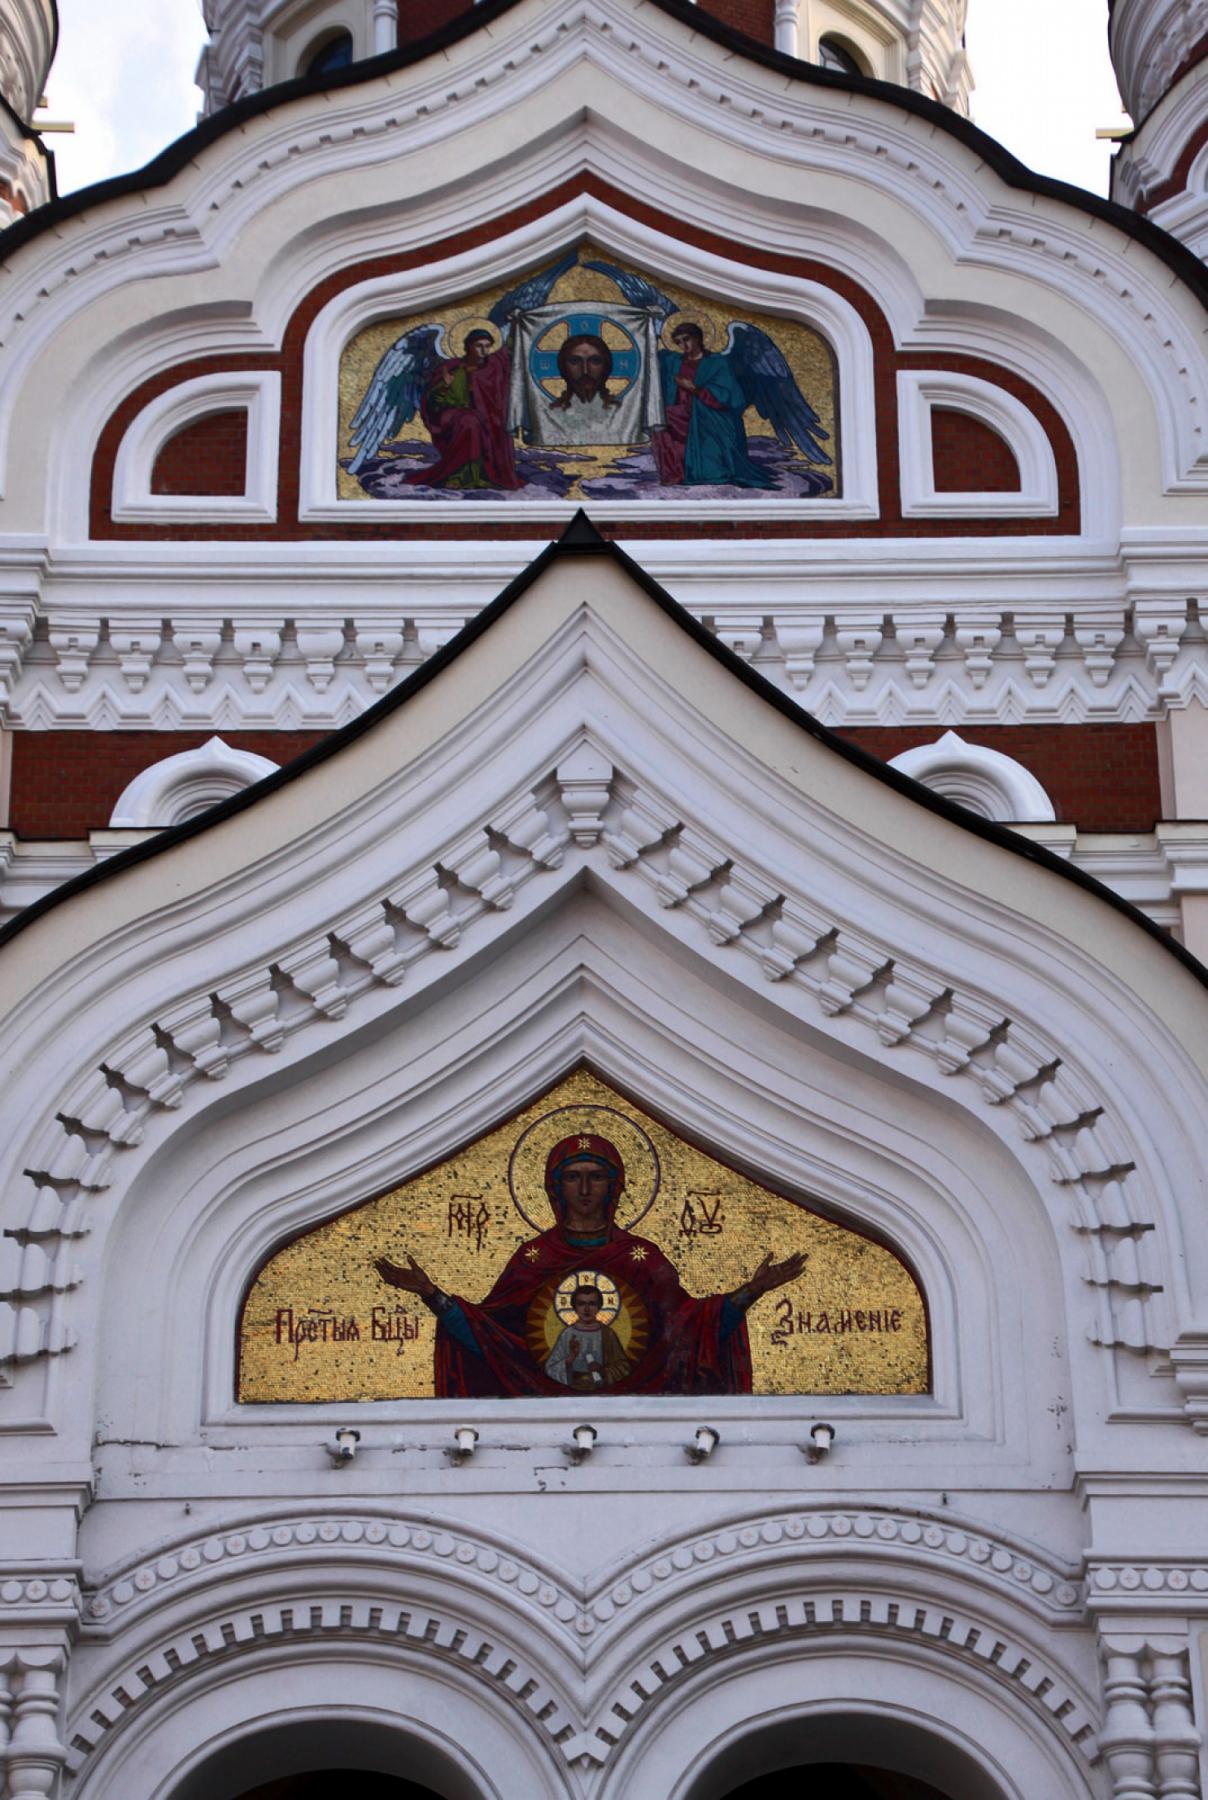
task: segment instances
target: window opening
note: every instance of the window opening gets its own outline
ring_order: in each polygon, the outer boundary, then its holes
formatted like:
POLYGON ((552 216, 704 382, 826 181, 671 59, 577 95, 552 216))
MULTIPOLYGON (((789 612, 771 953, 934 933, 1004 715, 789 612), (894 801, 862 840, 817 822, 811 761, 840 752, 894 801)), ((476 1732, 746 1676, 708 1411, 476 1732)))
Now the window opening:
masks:
POLYGON ((328 75, 351 64, 353 60, 353 41, 350 32, 342 31, 324 42, 305 62, 302 73, 307 77, 319 77, 328 75))
POLYGON ((835 39, 830 37, 824 37, 819 41, 818 62, 820 66, 833 72, 849 75, 864 75, 864 71, 854 56, 835 39))

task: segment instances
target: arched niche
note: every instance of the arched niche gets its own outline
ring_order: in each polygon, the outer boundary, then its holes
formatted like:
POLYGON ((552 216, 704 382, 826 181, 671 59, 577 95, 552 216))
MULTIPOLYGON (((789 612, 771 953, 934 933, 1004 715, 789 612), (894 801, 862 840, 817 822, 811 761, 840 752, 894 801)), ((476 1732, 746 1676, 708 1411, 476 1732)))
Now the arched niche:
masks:
POLYGON ((519 1112, 397 1188, 345 1209, 276 1248, 257 1271, 240 1307, 238 1399, 246 1403, 337 1402, 435 1398, 565 1399, 569 1390, 609 1401, 631 1396, 927 1394, 931 1386, 927 1308, 921 1285, 891 1245, 755 1181, 688 1139, 582 1065, 519 1112), (600 1189, 591 1199, 567 1190, 568 1184, 600 1189))
POLYGON ((342 1656, 335 1645, 314 1657, 260 1642, 233 1678, 230 1666, 206 1667, 126 1718, 108 1743, 76 1769, 71 1792, 81 1800, 110 1800, 118 1794, 149 1800, 247 1800, 248 1788, 333 1766, 403 1780, 444 1800, 501 1800, 518 1791, 535 1800, 562 1800, 568 1791, 559 1770, 519 1715, 485 1688, 480 1675, 434 1666, 431 1658, 384 1656, 368 1645, 342 1656))
MULTIPOLYGON (((810 1770, 847 1764, 907 1777, 948 1800, 1091 1800, 1095 1792, 1086 1748, 1070 1743, 1043 1709, 1021 1704, 997 1690, 995 1672, 967 1667, 941 1647, 896 1655, 889 1644, 860 1646, 837 1635, 818 1656, 751 1657, 724 1675, 704 1676, 670 1708, 656 1708, 612 1770, 608 1800, 624 1795, 635 1771, 670 1800, 754 1800, 762 1780, 769 1800, 785 1793, 823 1793, 847 1800, 841 1788, 810 1784, 810 1770)), ((891 1787, 876 1800, 898 1800, 891 1787)), ((920 1800, 908 1787, 899 1799, 920 1800)))
POLYGON ((325 1768, 294 1776, 288 1776, 263 1783, 239 1796, 239 1800, 328 1800, 334 1789, 346 1786, 355 1777, 358 1800, 429 1800, 437 1791, 399 1777, 381 1776, 345 1766, 340 1768, 325 1768))
POLYGON ((334 1791, 339 1775, 357 1778, 354 1791, 365 1800, 481 1800, 482 1791, 449 1751, 379 1721, 332 1716, 300 1719, 234 1737, 188 1773, 171 1792, 170 1800, 318 1800, 318 1795, 334 1791), (326 1774, 333 1786, 324 1790, 319 1779, 326 1774))
MULTIPOLYGON (((970 1432, 1032 1462, 1064 1453, 1060 1433, 1026 1442, 1025 1416, 1063 1371, 1024 1328, 1024 1296, 1061 1317, 1060 1261, 1039 1192, 1025 1180, 1012 1154, 941 1094, 887 1087, 877 1072, 826 1055, 761 1014, 752 1017, 691 969, 645 953, 627 925, 580 895, 455 996, 459 1030, 469 1026, 482 1050, 465 1059, 442 1006, 419 1008, 402 1032, 371 1030, 312 1063, 267 1058, 263 1078, 246 1091, 221 1087, 195 1116, 180 1116, 134 1174, 111 1245, 96 1344, 108 1421, 117 1438, 165 1434, 189 1444, 198 1427, 244 1445, 249 1430, 275 1433, 300 1458, 313 1458, 316 1413, 293 1404, 235 1403, 236 1322, 255 1272, 286 1242, 372 1195, 394 1190, 528 1105, 581 1060, 647 1110, 768 1188, 893 1247, 928 1297, 932 1378, 929 1393, 828 1396, 826 1414, 841 1429, 854 1408, 887 1431, 909 1414, 922 1428, 916 1444, 937 1477, 951 1466, 950 1431, 970 1432), (562 941, 580 972, 534 1009, 530 981, 542 982, 550 947, 562 941), (137 1378, 122 1349, 134 1315, 162 1376, 153 1392, 137 1378), (674 993, 673 1016, 654 1032, 644 1004, 653 989, 674 993)), ((458 1402, 402 1397, 388 1402, 392 1424, 462 1424, 458 1402)), ((786 1393, 762 1398, 774 1436, 797 1437, 816 1415, 786 1393)), ((526 1432, 559 1432, 567 1422, 545 1402, 526 1414, 526 1432)), ((712 1424, 744 1420, 750 1400, 714 1399, 712 1424)), ((864 1430, 859 1448, 844 1435, 847 1468, 878 1452, 864 1430)), ((325 1406, 323 1420, 358 1423, 357 1401, 325 1406)), ((674 1432, 664 1454, 683 1460, 674 1432)), ((668 1420, 684 1409, 660 1400, 668 1420)), ((356 1463, 369 1467, 367 1439, 356 1463)))
POLYGON ((804 1783, 821 1784, 832 1800, 952 1800, 951 1793, 943 1793, 931 1784, 876 1764, 824 1763, 797 1764, 769 1775, 758 1777, 731 1791, 725 1800, 797 1800, 804 1783))
POLYGON ((837 1712, 806 1721, 791 1718, 771 1722, 727 1747, 700 1779, 685 1800, 784 1800, 791 1794, 816 1788, 837 1800, 1003 1800, 1003 1790, 966 1750, 907 1718, 870 1719, 866 1716, 837 1712))

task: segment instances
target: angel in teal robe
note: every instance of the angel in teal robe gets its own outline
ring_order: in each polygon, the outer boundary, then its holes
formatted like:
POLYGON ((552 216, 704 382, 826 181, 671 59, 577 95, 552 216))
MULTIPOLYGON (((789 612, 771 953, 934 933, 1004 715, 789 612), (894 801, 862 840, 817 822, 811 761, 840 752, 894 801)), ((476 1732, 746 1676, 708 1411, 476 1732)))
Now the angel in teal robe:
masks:
MULTIPOLYGON (((800 492, 819 494, 835 491, 835 478, 819 472, 834 465, 824 446, 830 436, 799 386, 791 365, 771 335, 749 321, 733 320, 728 325, 724 349, 706 352, 702 326, 682 316, 669 332, 673 349, 658 350, 660 383, 666 420, 652 431, 652 448, 661 486, 725 485, 764 490, 781 488, 786 452, 800 492), (744 416, 749 408, 771 425, 780 453, 770 470, 760 466, 749 453, 744 416)), ((677 310, 676 303, 642 275, 602 260, 586 259, 584 266, 613 280, 630 306, 647 308, 665 327, 677 310)))
POLYGON ((666 427, 653 433, 653 445, 661 485, 733 485, 766 490, 775 486, 774 478, 759 467, 748 454, 744 414, 750 401, 728 354, 705 352, 701 328, 685 321, 673 333, 674 351, 659 351, 666 427))

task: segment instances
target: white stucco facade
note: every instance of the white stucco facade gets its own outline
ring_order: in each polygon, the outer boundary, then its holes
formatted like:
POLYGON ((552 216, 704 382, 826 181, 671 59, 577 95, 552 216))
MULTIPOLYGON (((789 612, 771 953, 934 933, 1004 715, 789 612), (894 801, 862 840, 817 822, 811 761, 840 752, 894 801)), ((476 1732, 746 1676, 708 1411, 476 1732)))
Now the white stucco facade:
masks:
MULTIPOLYGON (((776 1770, 871 1763, 948 1800, 1197 1800, 1208 1791, 1208 1244, 1203 1144, 1208 1105, 1208 667, 1202 573, 1208 537, 1206 285, 1161 235, 1024 175, 932 102, 797 71, 669 8, 622 0, 519 0, 422 55, 207 126, 156 189, 114 193, 12 237, 0 321, 0 789, 17 791, 41 735, 83 732, 99 759, 138 735, 142 759, 87 838, 1 832, 0 1795, 6 1800, 238 1800, 258 1784, 332 1766, 403 1777, 451 1800, 713 1800, 776 1770), (583 1065, 730 1167, 896 1251, 926 1295, 932 1364, 926 1393, 648 1395, 241 1403, 235 1329, 249 1284, 275 1248, 452 1156, 583 1065), (809 326, 837 358, 844 481, 830 498, 622 499, 579 516, 569 500, 458 499, 347 499, 337 481, 338 360, 356 332, 539 267, 575 241, 697 291, 809 326), (971 738, 1001 725, 1154 730, 1163 813, 1150 832, 1079 828, 1023 763, 971 738), (164 448, 215 416, 246 428, 243 493, 157 489, 164 448), (1019 488, 944 487, 933 450, 939 415, 974 421, 1015 458, 1019 488), (888 765, 830 730, 915 730, 923 740, 888 765), (270 734, 324 733, 295 763, 270 734)), ((864 9, 950 52, 955 111, 960 7, 897 8, 864 9)), ((225 23, 313 32, 315 8, 216 10, 225 23)))

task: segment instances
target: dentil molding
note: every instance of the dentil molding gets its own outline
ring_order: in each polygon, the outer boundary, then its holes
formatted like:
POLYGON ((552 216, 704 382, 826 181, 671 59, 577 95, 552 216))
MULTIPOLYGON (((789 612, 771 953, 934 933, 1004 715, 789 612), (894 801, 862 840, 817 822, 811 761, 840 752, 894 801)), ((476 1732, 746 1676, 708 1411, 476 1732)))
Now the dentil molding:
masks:
POLYGON ((1138 1159, 1124 1130, 1089 1084, 1046 1036, 893 945, 876 941, 771 880, 736 846, 720 843, 646 783, 629 778, 584 735, 545 776, 494 807, 489 820, 348 913, 281 947, 273 961, 239 969, 202 991, 180 994, 140 1027, 120 1033, 90 1070, 73 1072, 33 1126, 25 1168, 24 1224, 0 1244, 0 1364, 19 1365, 61 1353, 72 1346, 71 1297, 78 1284, 76 1238, 89 1229, 90 1204, 114 1181, 115 1159, 136 1156, 151 1115, 180 1108, 249 1057, 276 1054, 295 1032, 314 1027, 334 1030, 377 989, 398 987, 422 960, 468 947, 532 883, 564 883, 586 866, 610 886, 644 882, 660 910, 679 911, 694 920, 699 953, 713 959, 745 955, 771 984, 786 983, 813 1011, 860 1025, 883 1053, 910 1044, 947 1077, 961 1076, 990 1106, 1006 1108, 1045 1163, 1085 1248, 1084 1280, 1096 1306, 1093 1342, 1138 1351, 1163 1346, 1151 1302, 1164 1286, 1153 1220, 1139 1196, 1138 1159))

